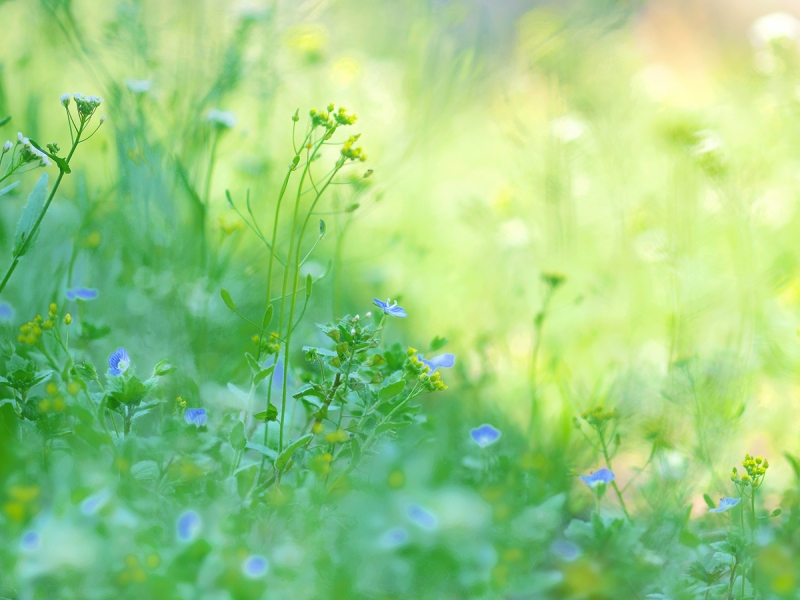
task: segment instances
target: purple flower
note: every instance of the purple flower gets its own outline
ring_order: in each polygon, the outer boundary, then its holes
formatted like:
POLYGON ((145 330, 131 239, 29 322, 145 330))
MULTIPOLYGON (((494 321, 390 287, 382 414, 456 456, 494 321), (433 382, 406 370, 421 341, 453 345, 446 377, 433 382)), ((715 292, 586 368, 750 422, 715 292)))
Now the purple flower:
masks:
POLYGON ((711 513, 721 513, 726 511, 734 507, 740 502, 741 498, 724 497, 720 499, 719 506, 715 508, 710 508, 709 511, 711 513))
POLYGON ((177 536, 180 541, 187 542, 192 541, 199 533, 202 528, 202 521, 198 513, 193 510, 187 510, 179 516, 176 526, 177 536))
POLYGON ((84 301, 97 299, 98 295, 98 290, 91 288, 71 288, 66 291, 66 295, 69 300, 84 300, 84 301))
POLYGON ((591 488, 594 488, 601 484, 607 484, 615 479, 615 475, 607 468, 602 468, 597 471, 591 473, 587 476, 579 476, 579 478, 591 488))
POLYGON ((190 408, 186 410, 184 417, 187 424, 194 425, 199 428, 206 425, 207 421, 207 416, 206 412, 204 408, 190 408))
POLYGON ((420 355, 417 356, 420 361, 429 367, 430 373, 433 373, 438 368, 450 368, 454 366, 456 358, 454 354, 449 353, 445 353, 427 360, 420 355))
POLYGON ((109 357, 109 374, 115 376, 119 376, 126 372, 130 366, 130 359, 125 349, 120 347, 109 357))
POLYGON ((498 441, 502 434, 498 429, 489 424, 484 424, 471 430, 470 434, 473 441, 482 448, 484 448, 498 441))
POLYGON ((14 312, 11 306, 4 302, 0 302, 0 320, 7 321, 12 320, 14 312))
POLYGON ((251 579, 257 579, 263 577, 267 572, 269 565, 267 559, 259 555, 250 555, 245 560, 242 566, 242 573, 247 577, 251 579))
POLYGON ((412 504, 407 511, 408 518, 417 525, 425 529, 431 530, 436 528, 439 519, 433 513, 421 506, 416 504, 412 504))
POLYGON ((390 299, 384 302, 376 298, 373 299, 374 304, 381 308, 385 314, 396 317, 401 318, 406 318, 407 314, 404 308, 398 306, 396 301, 392 304, 390 299))

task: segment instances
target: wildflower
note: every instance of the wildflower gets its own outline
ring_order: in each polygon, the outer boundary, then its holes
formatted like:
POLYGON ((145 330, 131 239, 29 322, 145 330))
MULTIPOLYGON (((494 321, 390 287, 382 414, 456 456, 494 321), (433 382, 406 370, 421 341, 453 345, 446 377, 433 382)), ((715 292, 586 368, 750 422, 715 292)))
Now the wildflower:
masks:
POLYGON ((64 317, 64 321, 65 325, 70 325, 72 322, 72 318, 70 313, 67 313, 64 317))
POLYGON ((65 93, 60 96, 60 102, 64 107, 68 107, 70 103, 70 95, 69 93, 65 93))
POLYGON ((176 530, 177 536, 180 541, 187 542, 192 541, 199 533, 202 528, 202 521, 198 513, 192 510, 187 510, 179 516, 176 525, 176 530))
POLYGON ((407 314, 404 308, 398 306, 396 301, 392 304, 389 298, 385 303, 375 297, 373 300, 374 304, 383 310, 384 314, 400 318, 406 318, 407 314))
POLYGON ((12 319, 14 314, 12 307, 8 304, 4 302, 0 302, 0 321, 7 321, 12 319))
POLYGON ((150 80, 142 79, 126 79, 125 84, 132 93, 137 94, 142 94, 147 92, 152 88, 152 83, 150 80))
POLYGON ((36 532, 32 531, 27 531, 21 539, 20 544, 21 549, 25 551, 31 551, 35 550, 39 547, 40 541, 40 536, 36 532))
POLYGON ((471 430, 470 434, 473 441, 482 448, 484 448, 497 442, 501 436, 501 432, 490 424, 484 424, 471 430))
POLYGON ((109 374, 115 376, 119 376, 126 372, 130 366, 130 359, 125 349, 120 347, 109 357, 109 374))
POLYGON ((417 356, 421 362, 429 367, 429 372, 434 372, 438 368, 450 368, 454 366, 456 358, 454 354, 446 353, 427 360, 420 355, 417 356))
POLYGON ((591 488, 595 488, 600 485, 609 483, 615 479, 615 475, 608 468, 602 468, 597 471, 591 473, 587 476, 579 476, 579 478, 591 488))
POLYGON ((710 508, 709 511, 711 513, 721 513, 726 511, 736 506, 740 502, 741 498, 725 497, 720 499, 719 506, 715 508, 710 508))
POLYGON ((351 136, 343 145, 341 151, 342 156, 346 159, 364 161, 368 158, 361 147, 353 147, 359 136, 351 136))
POLYGON ((186 410, 184 417, 187 424, 194 425, 198 428, 206 425, 207 420, 207 416, 206 412, 204 408, 191 408, 186 410))
POLYGON ((223 129, 229 129, 234 127, 236 123, 236 118, 233 113, 216 109, 212 109, 207 114, 207 119, 211 125, 219 127, 223 129))
POLYGON ((84 301, 96 299, 98 297, 99 293, 97 289, 89 288, 71 288, 66 291, 66 295, 69 300, 84 300, 84 301))
POLYGON ((6 153, 11 150, 13 146, 12 142, 9 140, 4 143, 3 148, 3 153, 6 153))
POLYGON ((86 515, 91 515, 96 513, 106 505, 111 498, 111 492, 107 489, 103 489, 95 494, 91 495, 82 502, 81 507, 81 511, 86 515))
POLYGON ((439 519, 433 513, 421 506, 416 504, 412 504, 407 511, 408 518, 417 525, 425 529, 431 530, 436 528, 439 519))
POLYGON ((263 577, 267 572, 269 565, 267 559, 259 555, 249 555, 242 565, 242 573, 247 577, 251 579, 255 579, 263 577))
POLYGON ((397 527, 385 532, 378 540, 378 545, 383 548, 389 549, 398 547, 406 543, 410 537, 408 533, 404 528, 397 527))
POLYGON ((80 94, 73 94, 73 100, 75 101, 78 113, 82 121, 88 121, 102 102, 104 100, 98 96, 90 96, 86 97, 80 94))

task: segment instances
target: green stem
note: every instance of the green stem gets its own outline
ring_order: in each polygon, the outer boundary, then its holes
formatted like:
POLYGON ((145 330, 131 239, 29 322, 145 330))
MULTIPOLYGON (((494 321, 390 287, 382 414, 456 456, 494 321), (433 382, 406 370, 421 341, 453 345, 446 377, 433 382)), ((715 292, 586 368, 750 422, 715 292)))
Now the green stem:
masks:
MULTIPOLYGON (((2 293, 15 269, 19 263, 20 259, 26 252, 32 240, 34 239, 40 225, 52 201, 65 173, 63 169, 59 169, 59 174, 40 214, 34 224, 28 236, 14 254, 12 262, 0 283, 0 293, 2 293)), ((83 131, 84 123, 82 122, 75 140, 68 155, 65 160, 68 165, 80 141, 80 137, 83 131)))
MULTIPOLYGON (((611 480, 611 484, 615 492, 621 507, 628 521, 632 523, 632 520, 626 506, 621 492, 615 480, 611 480)), ((613 472, 606 442, 604 436, 601 432, 598 431, 605 463, 608 469, 613 472)))

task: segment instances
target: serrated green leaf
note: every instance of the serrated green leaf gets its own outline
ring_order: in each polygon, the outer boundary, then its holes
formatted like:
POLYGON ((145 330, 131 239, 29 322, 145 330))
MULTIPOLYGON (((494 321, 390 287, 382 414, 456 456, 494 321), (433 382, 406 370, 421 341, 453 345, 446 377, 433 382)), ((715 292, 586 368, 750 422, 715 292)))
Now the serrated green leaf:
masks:
POLYGON ((401 380, 389 384, 383 388, 379 392, 379 401, 385 402, 393 398, 402 392, 405 388, 406 384, 405 380, 401 380))
POLYGON ((24 252, 20 253, 25 244, 26 240, 30 237, 35 223, 43 209, 47 193, 48 174, 45 171, 40 177, 29 196, 16 230, 13 252, 15 256, 21 256, 28 252, 33 246, 35 240, 31 240, 25 249, 24 252))
POLYGON ((280 454, 275 462, 275 467, 280 470, 284 468, 288 463, 292 456, 296 451, 307 443, 313 438, 313 434, 307 434, 291 444, 280 454))
POLYGON ((133 465, 130 470, 131 475, 138 481, 142 483, 155 481, 158 477, 160 471, 157 463, 152 460, 144 460, 133 465))
POLYGON ((275 365, 270 365, 270 366, 258 372, 254 377, 253 381, 255 386, 257 385, 272 373, 275 369, 275 365))
POLYGON ((247 441, 244 429, 244 425, 241 421, 237 421, 230 434, 229 441, 235 450, 240 451, 246 447, 247 441))
POLYGON ((233 312, 238 314, 236 306, 230 294, 226 289, 222 288, 220 291, 220 294, 225 305, 233 312))

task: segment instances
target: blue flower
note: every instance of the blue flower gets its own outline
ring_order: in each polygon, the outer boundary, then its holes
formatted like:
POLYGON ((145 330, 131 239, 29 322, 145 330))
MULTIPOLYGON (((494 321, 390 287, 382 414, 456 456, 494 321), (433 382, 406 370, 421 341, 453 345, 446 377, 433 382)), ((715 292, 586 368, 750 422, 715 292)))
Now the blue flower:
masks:
POLYGON ((438 518, 431 512, 421 506, 416 504, 412 504, 407 511, 408 518, 417 525, 425 529, 431 530, 435 529, 438 523, 438 518))
POLYGON ((187 542, 192 541, 199 533, 202 528, 202 521, 198 513, 193 510, 187 510, 179 516, 176 526, 177 536, 180 541, 187 542))
POLYGON ((99 294, 98 290, 91 288, 74 288, 66 290, 66 295, 69 300, 93 300, 97 298, 99 294))
POLYGON ((384 302, 376 298, 373 299, 374 304, 381 308, 385 314, 396 317, 401 318, 406 318, 407 314, 404 308, 398 306, 396 301, 392 304, 390 299, 384 302))
POLYGON ((489 424, 484 424, 471 430, 470 433, 472 439, 476 444, 482 448, 484 448, 498 441, 502 434, 498 429, 489 424))
POLYGON ((111 493, 108 489, 104 489, 88 497, 82 502, 81 507, 82 512, 86 515, 91 515, 96 513, 106 505, 111 498, 111 493))
POLYGON ((580 555, 580 548, 575 544, 566 540, 556 540, 551 544, 550 549, 552 553, 553 553, 566 562, 574 562, 580 555))
POLYGON ((40 542, 40 536, 36 532, 32 531, 28 531, 22 536, 20 543, 22 550, 27 551, 32 551, 36 550, 39 546, 40 542))
POLYGON ((245 560, 242 566, 242 573, 247 577, 251 579, 255 579, 263 577, 267 572, 269 565, 267 559, 259 555, 250 555, 245 560))
POLYGON ((384 533, 380 538, 378 543, 380 547, 388 549, 398 547, 406 543, 409 538, 409 534, 404 528, 396 527, 384 533))
POLYGON ((579 476, 580 479, 590 487, 594 488, 601 484, 607 484, 615 479, 615 475, 608 468, 602 468, 586 476, 579 476))
POLYGON ((116 376, 121 375, 127 371, 130 366, 130 359, 124 348, 118 348, 109 358, 109 374, 116 376))
POLYGON ((715 508, 710 508, 709 511, 711 513, 721 513, 726 511, 735 506, 740 502, 741 498, 724 497, 720 499, 719 506, 715 508))
POLYGON ((420 361, 429 367, 429 372, 432 373, 438 368, 450 368, 454 366, 456 358, 454 354, 449 353, 445 353, 427 360, 420 355, 417 356, 420 361))
POLYGON ((199 428, 206 425, 207 420, 207 416, 206 412, 204 408, 190 408, 186 410, 184 417, 187 424, 194 425, 199 428))
POLYGON ((10 321, 13 317, 14 311, 10 305, 4 302, 0 302, 0 320, 5 321, 10 321))

